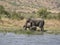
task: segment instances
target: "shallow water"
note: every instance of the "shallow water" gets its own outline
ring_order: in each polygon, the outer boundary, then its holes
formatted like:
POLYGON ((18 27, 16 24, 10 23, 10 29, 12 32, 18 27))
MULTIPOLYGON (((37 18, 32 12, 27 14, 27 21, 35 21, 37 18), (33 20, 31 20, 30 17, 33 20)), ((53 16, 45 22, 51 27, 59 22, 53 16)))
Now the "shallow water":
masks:
POLYGON ((20 34, 20 35, 12 33, 8 33, 4 34, 5 33, 0 33, 0 45, 60 45, 60 35, 47 34, 41 35, 26 35, 20 34))

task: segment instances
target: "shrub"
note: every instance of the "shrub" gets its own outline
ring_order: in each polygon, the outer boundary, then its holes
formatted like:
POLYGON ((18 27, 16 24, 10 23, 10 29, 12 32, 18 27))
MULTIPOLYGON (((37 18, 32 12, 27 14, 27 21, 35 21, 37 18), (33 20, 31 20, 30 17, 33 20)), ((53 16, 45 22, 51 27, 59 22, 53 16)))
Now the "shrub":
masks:
POLYGON ((6 16, 10 15, 10 13, 6 11, 4 7, 1 5, 0 6, 0 14, 6 15, 6 16))
POLYGON ((59 20, 60 18, 60 13, 59 11, 57 18, 58 17, 59 20))
POLYGON ((46 8, 40 8, 37 12, 38 15, 43 18, 47 18, 47 15, 51 12, 48 12, 46 8))
POLYGON ((24 16, 20 15, 19 19, 20 18, 22 21, 24 18, 24 16))
POLYGON ((0 16, 0 21, 1 19, 1 14, 0 16))
POLYGON ((2 12, 5 11, 5 9, 1 4, 0 6, 0 14, 4 13, 2 12))
POLYGON ((20 14, 22 13, 16 13, 15 11, 13 12, 9 15, 8 14, 8 18, 20 20, 21 18, 21 20, 25 18, 20 14))
POLYGON ((47 19, 57 19, 57 18, 56 14, 50 13, 51 14, 47 15, 47 19))

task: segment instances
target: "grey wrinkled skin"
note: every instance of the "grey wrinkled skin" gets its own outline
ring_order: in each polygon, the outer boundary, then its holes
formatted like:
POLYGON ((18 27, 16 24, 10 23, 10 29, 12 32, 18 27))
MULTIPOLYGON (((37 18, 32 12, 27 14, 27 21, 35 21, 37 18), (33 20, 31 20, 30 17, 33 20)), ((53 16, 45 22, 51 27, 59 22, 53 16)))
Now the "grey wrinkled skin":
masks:
POLYGON ((36 26, 31 26, 31 23, 29 26, 28 22, 26 26, 26 23, 23 27, 26 31, 28 27, 30 30, 35 30, 36 32, 36 26))
POLYGON ((36 31, 37 27, 36 26, 32 26, 31 28, 30 26, 30 30, 32 30, 36 31))
POLYGON ((29 25, 27 22, 23 27, 26 31, 28 27, 30 30, 31 24, 29 25))
POLYGON ((27 29, 27 28, 36 30, 36 26, 37 27, 41 28, 41 31, 44 31, 44 25, 45 23, 43 19, 36 19, 32 18, 34 19, 31 18, 27 19, 25 26, 24 24, 25 30, 27 29), (30 25, 27 24, 30 23, 30 25))

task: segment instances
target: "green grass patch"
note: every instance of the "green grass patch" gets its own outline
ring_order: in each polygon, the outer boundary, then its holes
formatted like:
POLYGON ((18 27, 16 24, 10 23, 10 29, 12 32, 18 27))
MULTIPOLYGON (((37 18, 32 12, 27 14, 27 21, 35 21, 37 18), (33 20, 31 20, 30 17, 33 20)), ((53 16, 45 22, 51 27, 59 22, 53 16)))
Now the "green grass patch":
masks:
POLYGON ((9 33, 22 34, 29 34, 38 35, 42 35, 46 33, 49 34, 56 34, 54 35, 60 34, 60 29, 58 29, 54 28, 56 29, 51 28, 53 29, 49 28, 51 29, 45 28, 46 32, 38 31, 25 30, 22 28, 0 28, 0 32, 5 33, 9 33))

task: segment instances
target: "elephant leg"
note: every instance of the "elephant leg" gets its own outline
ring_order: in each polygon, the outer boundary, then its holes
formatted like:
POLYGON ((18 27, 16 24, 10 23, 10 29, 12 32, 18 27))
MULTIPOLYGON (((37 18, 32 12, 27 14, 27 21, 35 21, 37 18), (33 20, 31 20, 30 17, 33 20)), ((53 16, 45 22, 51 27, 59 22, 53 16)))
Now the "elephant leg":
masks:
POLYGON ((24 30, 28 30, 27 29, 26 25, 23 26, 24 30))
POLYGON ((41 31, 44 31, 44 29, 45 28, 41 27, 41 31))
POLYGON ((44 27, 43 23, 39 23, 39 28, 41 28, 41 31, 44 31, 44 27))
POLYGON ((25 27, 25 30, 27 30, 27 27, 25 27))
POLYGON ((32 26, 31 28, 30 26, 30 30, 32 30, 36 31, 37 27, 36 29, 36 26, 32 26))
POLYGON ((26 26, 25 28, 24 26, 24 30, 27 30, 26 26))

